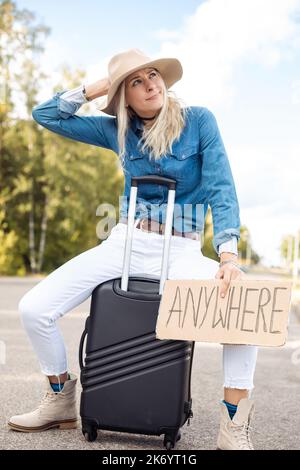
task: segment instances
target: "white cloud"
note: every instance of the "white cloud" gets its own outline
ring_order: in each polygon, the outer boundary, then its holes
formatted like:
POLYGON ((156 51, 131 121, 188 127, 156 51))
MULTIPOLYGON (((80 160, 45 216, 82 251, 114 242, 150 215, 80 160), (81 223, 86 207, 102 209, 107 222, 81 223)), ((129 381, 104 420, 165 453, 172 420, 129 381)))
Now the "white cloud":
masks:
POLYGON ((208 106, 214 107, 221 103, 230 105, 234 97, 234 66, 241 61, 260 63, 267 67, 271 67, 279 63, 282 58, 290 55, 292 50, 296 52, 296 46, 299 41, 299 30, 296 23, 292 20, 291 15, 300 7, 299 0, 208 0, 197 8, 195 14, 185 19, 182 29, 176 33, 180 38, 176 41, 169 40, 162 43, 158 56, 172 56, 177 57, 182 61, 184 72, 184 79, 175 85, 174 89, 184 98, 187 103, 200 104, 204 103, 208 106), (290 48, 283 47, 288 44, 290 48))
POLYGON ((175 40, 180 39, 180 32, 176 31, 172 31, 164 29, 160 29, 160 30, 154 32, 152 35, 154 38, 162 41, 171 40, 175 40))
POLYGON ((300 199, 298 195, 298 184, 300 169, 300 148, 287 144, 285 148, 280 148, 249 146, 245 147, 239 146, 228 148, 241 210, 241 223, 247 226, 251 234, 254 250, 262 257, 265 264, 272 264, 279 265, 281 261, 280 256, 280 246, 282 238, 289 234, 294 235, 300 227, 300 199))
POLYGON ((256 206, 258 207, 241 210, 241 216, 242 222, 246 220, 247 226, 250 230, 253 249, 262 257, 262 262, 267 265, 280 265, 281 261, 280 254, 280 247, 282 238, 288 235, 294 236, 299 229, 299 224, 297 224, 294 215, 282 213, 279 218, 278 215, 268 213, 268 209, 263 206, 256 206))
MULTIPOLYGON (((235 77, 235 69, 243 63, 248 65, 255 64, 265 68, 272 68, 281 74, 280 65, 283 61, 294 61, 299 50, 300 41, 299 24, 294 17, 300 8, 299 0, 209 0, 199 6, 194 15, 186 19, 181 30, 176 32, 177 38, 172 41, 172 31, 164 33, 168 39, 163 42, 157 57, 177 57, 182 62, 184 73, 183 79, 172 88, 188 104, 206 106, 217 113, 222 107, 230 120, 230 110, 234 111, 237 83, 235 77)), ((267 264, 280 263, 279 249, 281 237, 288 233, 294 233, 300 226, 300 200, 297 196, 297 190, 300 166, 300 142, 290 143, 290 135, 280 135, 285 145, 279 147, 275 127, 273 138, 265 145, 260 145, 259 140, 255 141, 255 128, 253 138, 254 146, 245 141, 245 146, 233 141, 225 142, 233 171, 241 208, 241 221, 248 226, 251 232, 254 246, 258 253, 264 256, 264 260, 267 264)), ((298 81, 294 82, 292 93, 293 104, 298 104, 298 81)), ((261 108, 260 99, 253 94, 253 106, 257 108, 258 121, 261 108)), ((272 135, 272 122, 268 122, 269 128, 268 135, 272 135)))
POLYGON ((300 167, 300 148, 292 145, 287 142, 285 147, 275 147, 272 143, 267 147, 251 145, 243 146, 228 147, 228 153, 230 156, 230 162, 234 172, 234 176, 241 205, 246 209, 251 209, 262 205, 267 208, 270 215, 283 211, 291 215, 296 213, 300 216, 300 199, 298 196, 298 186, 300 167))

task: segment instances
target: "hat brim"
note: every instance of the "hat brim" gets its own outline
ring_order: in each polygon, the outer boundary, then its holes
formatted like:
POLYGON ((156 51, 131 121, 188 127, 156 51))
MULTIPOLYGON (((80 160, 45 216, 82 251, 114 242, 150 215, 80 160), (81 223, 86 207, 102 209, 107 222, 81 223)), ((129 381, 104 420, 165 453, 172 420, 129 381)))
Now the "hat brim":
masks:
POLYGON ((175 83, 181 79, 183 74, 183 69, 181 64, 179 60, 175 58, 164 58, 147 62, 137 67, 131 69, 122 75, 116 80, 112 83, 110 87, 104 103, 97 107, 100 111, 113 116, 117 115, 115 113, 113 99, 117 91, 119 86, 126 77, 130 75, 134 72, 141 69, 152 66, 158 69, 165 83, 167 88, 169 88, 175 83))

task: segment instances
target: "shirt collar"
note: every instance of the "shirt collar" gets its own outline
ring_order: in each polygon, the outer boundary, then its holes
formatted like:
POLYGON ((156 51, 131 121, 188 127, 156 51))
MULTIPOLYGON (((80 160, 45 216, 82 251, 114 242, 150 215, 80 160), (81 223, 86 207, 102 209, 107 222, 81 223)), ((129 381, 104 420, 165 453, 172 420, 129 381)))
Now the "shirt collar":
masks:
POLYGON ((131 126, 132 130, 136 133, 139 129, 139 131, 142 131, 144 127, 144 125, 141 119, 136 115, 135 114, 131 120, 131 126))

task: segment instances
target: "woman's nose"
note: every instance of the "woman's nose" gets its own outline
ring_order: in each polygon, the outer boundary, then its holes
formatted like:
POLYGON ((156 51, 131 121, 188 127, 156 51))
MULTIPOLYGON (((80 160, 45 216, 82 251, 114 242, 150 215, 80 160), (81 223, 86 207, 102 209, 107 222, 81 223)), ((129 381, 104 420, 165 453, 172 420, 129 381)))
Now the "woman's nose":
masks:
POLYGON ((152 82, 149 80, 145 82, 146 89, 148 90, 152 90, 154 86, 153 87, 153 82, 152 82))

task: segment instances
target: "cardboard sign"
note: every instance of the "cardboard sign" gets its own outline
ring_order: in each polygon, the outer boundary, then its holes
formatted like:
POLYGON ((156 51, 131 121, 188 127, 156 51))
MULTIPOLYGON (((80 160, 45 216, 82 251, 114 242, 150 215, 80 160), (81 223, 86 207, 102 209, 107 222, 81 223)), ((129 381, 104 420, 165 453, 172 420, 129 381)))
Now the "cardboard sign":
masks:
POLYGON ((291 297, 292 281, 251 280, 245 279, 231 281, 225 297, 221 299, 220 292, 221 280, 193 280, 166 280, 159 308, 159 314, 156 327, 156 334, 158 339, 173 339, 234 344, 247 344, 267 346, 280 346, 286 343, 288 319, 291 297))

